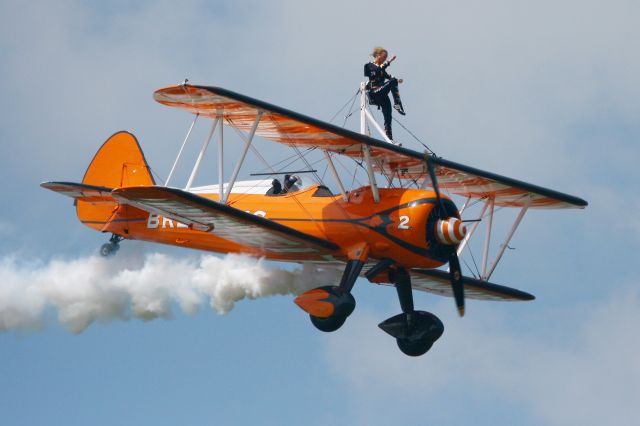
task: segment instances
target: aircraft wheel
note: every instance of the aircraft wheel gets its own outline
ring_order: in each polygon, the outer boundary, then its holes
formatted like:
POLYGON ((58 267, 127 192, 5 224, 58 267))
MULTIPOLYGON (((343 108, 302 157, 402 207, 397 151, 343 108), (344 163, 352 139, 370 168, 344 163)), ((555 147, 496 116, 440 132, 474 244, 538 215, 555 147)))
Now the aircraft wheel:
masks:
POLYGON ((310 315, 311 323, 319 330, 326 332, 332 332, 337 330, 345 323, 347 316, 332 316, 327 318, 323 318, 310 315))
POLYGON ((433 340, 424 337, 418 340, 407 339, 397 338, 397 344, 400 349, 404 354, 415 357, 420 356, 426 353, 432 346, 434 342, 433 340))
POLYGON ((117 244, 107 243, 106 243, 101 246, 100 250, 100 254, 104 257, 108 257, 112 256, 118 251, 119 247, 117 244))

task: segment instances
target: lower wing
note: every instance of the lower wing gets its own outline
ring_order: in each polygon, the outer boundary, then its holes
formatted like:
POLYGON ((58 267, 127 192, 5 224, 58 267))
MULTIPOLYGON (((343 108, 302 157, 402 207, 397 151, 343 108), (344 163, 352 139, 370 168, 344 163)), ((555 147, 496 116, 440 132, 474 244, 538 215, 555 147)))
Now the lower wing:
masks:
POLYGON ((317 258, 321 256, 334 254, 339 248, 335 243, 313 236, 275 222, 179 189, 155 186, 150 187, 132 187, 115 189, 111 194, 118 202, 131 205, 142 210, 178 221, 194 229, 209 232, 221 238, 258 250, 265 255, 270 253, 279 254, 308 254, 310 258, 317 258))
MULTIPOLYGON (((533 295, 516 289, 484 281, 469 277, 463 277, 465 297, 469 299, 507 301, 527 301, 535 299, 533 295)), ((432 269, 410 269, 412 288, 415 289, 445 296, 453 297, 449 274, 444 271, 432 269)))

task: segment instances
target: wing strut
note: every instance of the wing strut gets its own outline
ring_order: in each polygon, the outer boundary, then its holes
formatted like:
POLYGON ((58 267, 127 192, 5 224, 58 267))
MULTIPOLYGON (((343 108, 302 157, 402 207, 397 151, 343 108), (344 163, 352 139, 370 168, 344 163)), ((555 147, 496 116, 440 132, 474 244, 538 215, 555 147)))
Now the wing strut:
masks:
MULTIPOLYGON (((224 190, 224 136, 223 131, 224 125, 224 120, 219 128, 218 155, 218 171, 219 193, 219 200, 223 200, 224 190)), ((225 120, 220 110, 220 119, 225 120)))
POLYGON ((462 215, 464 211, 468 206, 471 200, 471 198, 469 195, 462 206, 459 211, 459 214, 462 215))
POLYGON ((240 169, 253 140, 256 131, 259 123, 263 114, 263 111, 259 111, 257 114, 251 129, 246 139, 245 140, 245 144, 241 156, 236 165, 226 191, 223 198, 220 202, 224 204, 226 203, 239 173, 240 169))
POLYGON ((169 183, 172 177, 176 167, 182 154, 188 140, 190 136, 194 126, 200 114, 196 113, 195 117, 187 133, 175 160, 173 165, 167 178, 165 182, 165 186, 169 187, 169 183))
POLYGON ((495 200, 492 196, 488 201, 489 211, 489 215, 487 223, 487 229, 485 237, 483 254, 481 279, 485 279, 486 275, 487 265, 489 253, 489 249, 491 237, 493 217, 495 204, 495 200))
POLYGON ((380 198, 379 193, 372 165, 371 155, 369 146, 363 144, 362 148, 366 165, 367 172, 374 201, 379 204, 380 198))
POLYGON ((196 162, 187 183, 185 190, 189 191, 194 180, 198 173, 200 166, 202 160, 205 154, 214 132, 220 120, 220 116, 217 116, 213 121, 212 126, 196 160, 196 162))
POLYGON ((479 220, 474 223, 471 229, 465 236, 457 250, 458 257, 461 255, 468 242, 473 234, 477 228, 489 204, 489 199, 484 203, 482 210, 479 215, 479 220))
POLYGON ((489 254, 489 246, 491 238, 492 228, 492 222, 494 207, 492 198, 488 198, 484 204, 479 214, 478 220, 474 223, 471 229, 465 236, 457 250, 457 255, 460 256, 483 218, 486 211, 490 210, 487 226, 487 235, 485 235, 482 270, 480 277, 480 281, 488 281, 497 266, 517 229, 533 201, 530 196, 519 212, 503 242, 499 247, 498 252, 492 262, 487 266, 489 254))
POLYGON ((530 204, 530 199, 529 202, 522 207, 512 226, 503 243, 502 243, 494 261, 490 264, 489 268, 483 279, 488 281, 509 244, 510 241, 527 211, 530 204))
POLYGON ((341 192, 344 201, 347 202, 348 198, 345 189, 336 169, 329 153, 327 150, 323 150, 323 153, 334 178, 341 192))

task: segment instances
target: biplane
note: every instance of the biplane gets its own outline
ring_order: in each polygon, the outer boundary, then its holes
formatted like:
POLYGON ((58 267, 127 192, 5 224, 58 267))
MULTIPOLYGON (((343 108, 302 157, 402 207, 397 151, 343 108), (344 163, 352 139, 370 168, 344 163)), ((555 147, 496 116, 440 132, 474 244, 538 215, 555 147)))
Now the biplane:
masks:
POLYGON ((135 136, 124 131, 113 134, 96 153, 81 182, 44 182, 40 186, 73 198, 79 220, 88 227, 113 236, 100 250, 104 256, 115 254, 122 239, 134 239, 222 253, 244 253, 277 261, 317 263, 319 267, 342 268, 340 281, 302 293, 295 300, 319 330, 329 332, 339 329, 357 305, 351 291, 359 276, 373 283, 395 286, 402 312, 380 323, 379 327, 394 338, 402 352, 413 357, 426 353, 445 330, 442 322, 434 314, 414 309, 413 289, 452 297, 461 317, 465 311, 465 298, 486 300, 523 301, 535 299, 531 294, 488 281, 526 212, 532 209, 557 209, 584 208, 588 202, 570 195, 453 162, 430 153, 411 150, 388 139, 372 115, 362 84, 360 90, 360 133, 219 87, 191 85, 186 83, 157 90, 153 96, 158 103, 183 110, 195 115, 165 183, 157 184, 135 136), (256 136, 292 148, 305 163, 316 182, 310 185, 282 186, 277 178, 288 171, 269 169, 266 179, 240 181, 238 177, 256 136), (212 123, 184 188, 169 185, 198 116, 212 123), (486 224, 482 259, 476 273, 463 275, 460 257, 482 221, 486 224), (193 186, 210 142, 217 131, 219 183, 207 186, 193 186), (503 208, 515 209, 517 216, 490 263, 489 257, 494 211, 503 208), (228 180, 224 168, 224 127, 235 129, 242 147, 228 180), (315 152, 332 176, 335 194, 305 159, 304 152, 315 152), (346 187, 337 165, 347 170, 358 169, 366 181, 358 187, 346 187), (461 218, 474 204, 477 210, 471 219, 461 218), (465 201, 459 210, 453 201, 455 196, 465 201), (372 127, 381 138, 370 136, 372 127))

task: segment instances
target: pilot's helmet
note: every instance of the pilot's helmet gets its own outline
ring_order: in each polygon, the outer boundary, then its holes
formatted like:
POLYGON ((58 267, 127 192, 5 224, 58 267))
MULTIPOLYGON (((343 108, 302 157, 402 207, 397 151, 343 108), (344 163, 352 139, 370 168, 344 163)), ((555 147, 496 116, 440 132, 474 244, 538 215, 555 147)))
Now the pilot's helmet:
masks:
POLYGON ((302 181, 300 177, 296 175, 289 177, 290 185, 292 185, 296 184, 299 186, 303 185, 302 184, 302 181))

